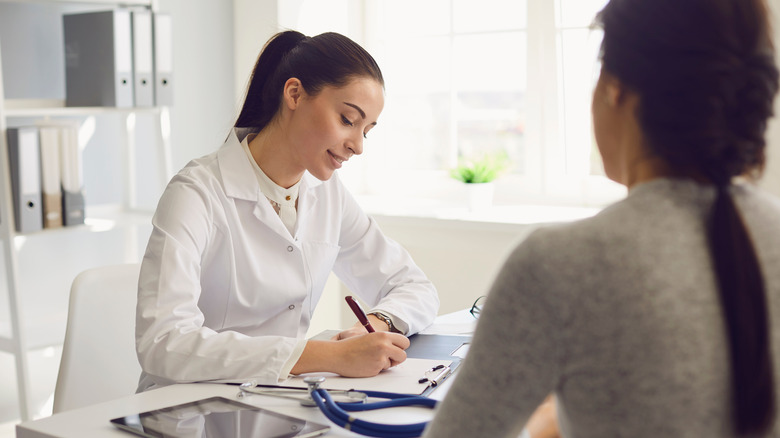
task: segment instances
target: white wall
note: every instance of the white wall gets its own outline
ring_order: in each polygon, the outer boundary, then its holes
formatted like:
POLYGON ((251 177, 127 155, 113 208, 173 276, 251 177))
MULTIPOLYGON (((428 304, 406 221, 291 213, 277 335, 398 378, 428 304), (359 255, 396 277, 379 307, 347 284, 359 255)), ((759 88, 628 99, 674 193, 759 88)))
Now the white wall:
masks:
POLYGON ((259 54, 266 41, 274 34, 279 31, 278 18, 278 8, 276 0, 233 0, 234 7, 233 22, 233 37, 234 57, 233 61, 234 69, 234 94, 236 105, 239 109, 245 92, 251 72, 259 54))
POLYGON ((487 294, 495 276, 512 249, 539 225, 505 224, 451 220, 381 216, 374 216, 378 223, 387 236, 397 241, 411 253, 415 261, 438 289, 441 303, 440 314, 450 313, 471 306, 478 296, 487 294))
POLYGON ((214 151, 223 143, 237 114, 235 110, 234 85, 233 4, 229 1, 217 1, 159 0, 159 10, 172 14, 173 30, 174 105, 171 109, 171 134, 173 171, 177 171, 192 159, 214 151))
MULTIPOLYGON (((424 218, 373 215, 383 232, 409 251, 417 265, 422 269, 437 288, 441 303, 439 314, 444 314, 470 307, 478 296, 487 294, 494 278, 509 253, 522 239, 539 226, 534 224, 505 224, 424 218)), ((349 326, 355 323, 354 317, 346 308, 343 297, 352 293, 332 274, 315 314, 308 334, 313 335, 323 330, 349 326)))

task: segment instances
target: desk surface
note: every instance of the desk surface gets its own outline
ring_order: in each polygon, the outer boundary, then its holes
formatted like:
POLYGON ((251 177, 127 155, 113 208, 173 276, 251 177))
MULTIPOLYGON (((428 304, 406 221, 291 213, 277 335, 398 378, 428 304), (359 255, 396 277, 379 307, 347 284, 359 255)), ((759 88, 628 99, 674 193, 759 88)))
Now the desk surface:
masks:
MULTIPOLYGON (((236 398, 239 391, 236 386, 218 384, 197 383, 174 385, 82 408, 64 412, 45 418, 20 424, 16 428, 16 438, 87 438, 108 437, 127 438, 133 436, 117 429, 109 423, 110 419, 197 400, 213 396, 236 398)), ((327 436, 355 437, 362 436, 347 431, 329 422, 319 409, 303 407, 295 401, 266 396, 253 395, 240 399, 244 403, 251 404, 296 417, 331 425, 331 431, 327 436)), ((432 410, 412 407, 403 407, 356 414, 355 416, 371 421, 387 423, 411 423, 429 420, 432 416, 432 410)), ((436 328, 452 329, 459 323, 473 327, 473 319, 468 312, 458 312, 454 314, 442 315, 427 332, 442 332, 436 328)), ((448 379, 431 394, 431 398, 441 400, 446 393, 453 379, 448 379)))

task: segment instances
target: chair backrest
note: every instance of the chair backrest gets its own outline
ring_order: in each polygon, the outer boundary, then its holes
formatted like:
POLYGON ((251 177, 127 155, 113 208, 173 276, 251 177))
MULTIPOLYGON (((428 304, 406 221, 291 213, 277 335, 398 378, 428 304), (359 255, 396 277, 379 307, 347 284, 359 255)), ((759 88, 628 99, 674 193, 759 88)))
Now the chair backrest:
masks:
POLYGON ((75 279, 71 288, 67 324, 62 356, 53 401, 53 412, 55 413, 114 399, 133 394, 136 389, 141 370, 135 351, 135 318, 140 264, 127 264, 94 268, 80 273, 75 279))

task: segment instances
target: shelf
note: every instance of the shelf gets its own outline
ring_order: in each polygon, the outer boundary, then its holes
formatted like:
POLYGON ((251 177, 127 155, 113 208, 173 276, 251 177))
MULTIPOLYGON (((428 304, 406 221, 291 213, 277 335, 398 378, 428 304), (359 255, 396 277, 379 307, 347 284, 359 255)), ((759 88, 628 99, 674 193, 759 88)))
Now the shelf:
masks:
POLYGON ((34 409, 30 392, 31 386, 27 352, 62 344, 66 328, 70 289, 74 279, 81 272, 99 266, 138 262, 142 258, 151 230, 152 212, 126 208, 136 206, 140 189, 149 190, 148 174, 136 164, 139 158, 159 160, 161 177, 166 181, 170 178, 170 119, 167 107, 66 107, 65 102, 65 68, 62 14, 123 8, 156 12, 160 0, 0 0, 3 32, 3 52, 4 69, 0 69, 0 181, 0 264, 1 272, 0 299, 8 299, 0 305, 0 351, 13 354, 21 420, 32 419, 34 409), (91 159, 85 165, 98 166, 99 172, 89 174, 94 178, 109 178, 114 181, 124 180, 124 189, 119 191, 115 186, 101 187, 94 199, 118 204, 87 204, 85 224, 47 229, 28 233, 16 233, 13 227, 13 212, 5 131, 7 127, 29 122, 24 118, 50 120, 69 118, 84 119, 81 135, 84 142, 110 146, 88 149, 91 159), (147 128, 136 135, 136 122, 147 128))
POLYGON ((109 231, 114 229, 131 226, 147 226, 151 224, 152 212, 148 211, 134 210, 127 210, 117 205, 100 205, 102 206, 87 207, 85 221, 83 225, 64 226, 55 228, 45 228, 41 230, 27 233, 15 233, 14 240, 24 240, 28 238, 34 238, 38 236, 50 236, 54 234, 80 232, 85 232, 92 233, 109 231))
POLYGON ((3 114, 7 117, 35 117, 58 116, 84 116, 100 114, 118 114, 138 112, 146 112, 155 113, 160 111, 160 107, 134 107, 126 108, 104 107, 66 107, 64 101, 55 99, 50 100, 28 99, 8 99, 4 101, 4 107, 3 114))

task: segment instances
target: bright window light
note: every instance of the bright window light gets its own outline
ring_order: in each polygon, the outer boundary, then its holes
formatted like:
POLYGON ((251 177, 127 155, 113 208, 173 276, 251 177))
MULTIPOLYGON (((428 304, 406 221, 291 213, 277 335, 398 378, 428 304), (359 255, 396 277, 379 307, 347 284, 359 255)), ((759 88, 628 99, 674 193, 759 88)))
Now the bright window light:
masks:
POLYGON ((356 194, 452 199, 456 186, 447 173, 460 159, 503 151, 511 160, 510 172, 497 180, 496 202, 500 204, 551 203, 601 206, 626 194, 623 188, 606 180, 592 133, 590 107, 592 91, 600 68, 597 57, 601 39, 601 31, 590 28, 597 13, 608 0, 392 0, 317 0, 317 8, 300 8, 299 23, 321 23, 326 10, 339 11, 341 17, 351 17, 348 23, 338 22, 376 58, 386 79, 386 103, 377 127, 369 134, 364 155, 339 173, 356 194))

